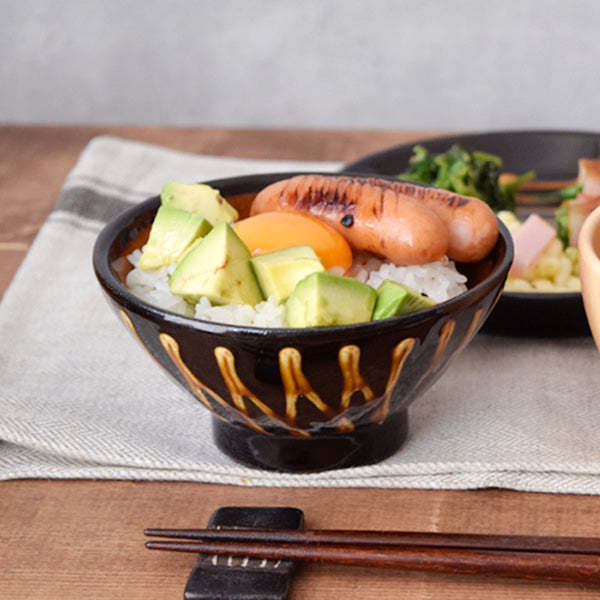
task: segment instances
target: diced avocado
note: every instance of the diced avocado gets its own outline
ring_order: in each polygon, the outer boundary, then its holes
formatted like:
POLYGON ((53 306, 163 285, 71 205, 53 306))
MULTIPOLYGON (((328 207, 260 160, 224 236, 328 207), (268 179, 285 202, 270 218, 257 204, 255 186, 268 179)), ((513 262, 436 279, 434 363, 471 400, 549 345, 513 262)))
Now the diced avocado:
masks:
POLYGON ((189 245, 181 255, 178 262, 179 262, 190 252, 202 241, 203 237, 200 237, 195 240, 189 245))
POLYGON ((280 301, 286 300, 299 282, 312 272, 318 272, 326 270, 319 257, 311 247, 303 245, 283 249, 252 257, 251 262, 257 279, 265 298, 274 297, 280 301))
POLYGON ((374 289, 358 280, 324 271, 312 273, 299 282, 286 303, 286 313, 289 324, 293 327, 316 327, 353 324, 370 320, 376 299, 376 293, 374 289))
POLYGON ((224 304, 235 303, 255 305, 263 300, 261 292, 250 263, 250 252, 228 223, 220 223, 205 238, 182 259, 172 275, 169 284, 171 292, 182 296, 192 302, 196 302, 205 295, 213 304, 224 304))
POLYGON ((436 304, 433 300, 410 287, 388 280, 384 280, 377 289, 377 299, 373 313, 373 320, 378 320, 407 314, 430 307, 436 304))
POLYGON ((161 203, 165 205, 170 206, 198 214, 207 219, 213 227, 222 222, 231 223, 239 218, 238 211, 222 197, 219 191, 205 184, 189 184, 178 182, 171 182, 164 185, 161 191, 161 203))
POLYGON ((141 256, 139 266, 143 269, 153 269, 168 265, 174 262, 178 262, 187 249, 194 241, 208 233, 212 228, 209 222, 201 216, 169 206, 160 206, 157 212, 151 228, 147 244, 141 256))

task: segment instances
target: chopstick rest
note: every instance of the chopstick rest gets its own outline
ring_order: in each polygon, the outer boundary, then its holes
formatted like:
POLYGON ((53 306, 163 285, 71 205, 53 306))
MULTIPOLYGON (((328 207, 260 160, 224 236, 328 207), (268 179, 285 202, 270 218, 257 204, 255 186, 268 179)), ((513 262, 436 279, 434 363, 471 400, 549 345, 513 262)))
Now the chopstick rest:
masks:
MULTIPOLYGON (((289 560, 274 560, 261 558, 236 557, 229 555, 223 555, 200 553, 190 574, 185 588, 184 599, 190 600, 285 600, 288 596, 291 580, 296 562, 289 560)), ((304 515, 300 509, 289 507, 221 507, 212 514, 207 528, 217 530, 234 528, 255 529, 271 529, 298 530, 304 525, 304 515)))

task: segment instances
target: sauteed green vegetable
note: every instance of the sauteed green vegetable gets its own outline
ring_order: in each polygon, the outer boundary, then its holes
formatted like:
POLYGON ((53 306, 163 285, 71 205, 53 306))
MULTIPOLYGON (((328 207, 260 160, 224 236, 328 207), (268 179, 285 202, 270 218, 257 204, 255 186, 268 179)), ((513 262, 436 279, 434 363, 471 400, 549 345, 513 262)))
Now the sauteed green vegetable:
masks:
POLYGON ((523 183, 533 178, 535 173, 530 172, 517 176, 505 183, 499 181, 502 170, 502 159, 495 155, 480 151, 470 151, 456 143, 443 153, 431 153, 424 147, 420 145, 415 146, 406 171, 398 175, 398 178, 432 185, 464 195, 477 197, 484 201, 496 212, 503 210, 515 211, 515 193, 523 183))

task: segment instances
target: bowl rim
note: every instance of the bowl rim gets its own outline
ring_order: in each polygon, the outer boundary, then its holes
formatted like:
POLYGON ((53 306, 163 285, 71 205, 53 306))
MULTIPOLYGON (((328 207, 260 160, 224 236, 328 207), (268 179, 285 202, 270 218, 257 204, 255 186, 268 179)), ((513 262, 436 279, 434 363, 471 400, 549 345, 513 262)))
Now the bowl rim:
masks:
MULTIPOLYGON (((358 168, 362 168, 363 164, 399 151, 408 147, 420 144, 424 145, 433 143, 438 144, 464 143, 464 139, 483 139, 500 136, 512 136, 516 135, 523 136, 548 137, 570 137, 575 136, 588 138, 592 140, 600 138, 600 131, 561 128, 557 129, 539 128, 526 128, 522 129, 516 128, 504 129, 481 130, 458 132, 454 134, 450 133, 439 136, 433 135, 429 137, 416 139, 408 142, 394 144, 359 157, 344 164, 341 169, 341 173, 352 172, 359 174, 358 168)), ((373 171, 362 171, 362 176, 380 176, 373 171)), ((385 177, 390 175, 381 175, 385 177)))
MULTIPOLYGON (((268 328, 255 326, 219 323, 186 316, 152 305, 133 294, 114 272, 109 259, 109 251, 120 235, 130 227, 133 219, 159 207, 161 195, 154 195, 130 207, 113 218, 102 228, 95 241, 92 254, 92 261, 95 275, 104 291, 134 313, 160 321, 209 333, 221 333, 225 332, 263 336, 267 335, 290 336, 305 338, 319 337, 327 334, 332 336, 350 332, 363 335, 382 329, 394 327, 411 327, 428 320, 436 313, 451 314, 455 306, 461 304, 470 297, 478 295, 480 291, 488 286, 492 287, 501 279, 506 279, 513 257, 514 249, 511 235, 505 225, 498 218, 499 236, 507 247, 504 256, 485 279, 458 296, 412 314, 374 321, 369 321, 353 324, 311 328, 273 327, 268 328)), ((234 188, 244 188, 263 180, 258 189, 265 186, 264 180, 274 181, 302 174, 318 174, 338 177, 341 173, 310 171, 259 173, 206 180, 199 182, 217 188, 225 184, 234 188)), ((251 193, 247 191, 228 191, 228 195, 251 193)), ((365 176, 360 174, 342 173, 341 176, 365 176)), ((383 179, 392 179, 386 176, 377 176, 383 179)))

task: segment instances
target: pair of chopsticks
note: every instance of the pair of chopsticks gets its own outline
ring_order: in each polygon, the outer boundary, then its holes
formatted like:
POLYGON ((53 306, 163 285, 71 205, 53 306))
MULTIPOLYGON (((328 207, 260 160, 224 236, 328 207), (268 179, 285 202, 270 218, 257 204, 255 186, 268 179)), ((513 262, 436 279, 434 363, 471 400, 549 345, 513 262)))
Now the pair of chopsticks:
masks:
POLYGON ((234 529, 145 529, 145 535, 176 540, 154 540, 146 542, 146 547, 151 549, 268 559, 333 563, 345 565, 425 571, 450 574, 459 574, 579 583, 600 584, 600 538, 554 537, 511 535, 453 534, 381 531, 234 529))

